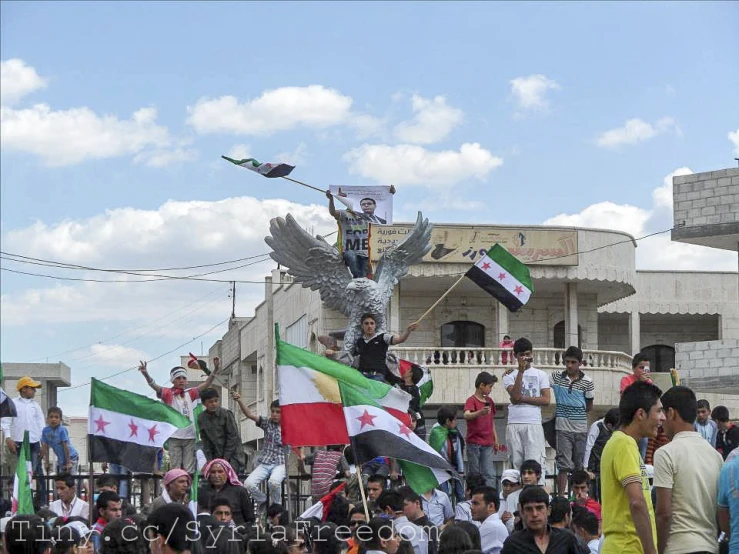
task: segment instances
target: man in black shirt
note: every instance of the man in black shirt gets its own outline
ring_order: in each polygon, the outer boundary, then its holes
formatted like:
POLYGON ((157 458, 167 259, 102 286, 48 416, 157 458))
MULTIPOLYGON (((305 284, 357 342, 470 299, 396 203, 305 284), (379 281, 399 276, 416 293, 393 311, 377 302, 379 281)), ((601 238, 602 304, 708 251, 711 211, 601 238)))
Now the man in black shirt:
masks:
POLYGON ((401 335, 394 335, 390 333, 377 333, 375 318, 372 314, 364 314, 361 319, 363 335, 357 341, 351 354, 359 357, 358 369, 367 378, 380 381, 384 381, 394 384, 400 380, 388 371, 386 359, 389 346, 400 344, 408 340, 410 334, 418 328, 418 323, 411 323, 401 335))
POLYGON ((510 535, 502 547, 501 554, 586 554, 576 536, 568 530, 551 527, 548 522, 549 496, 542 487, 530 486, 523 489, 519 498, 520 512, 525 528, 510 535))
POLYGON ((730 420, 729 415, 729 410, 724 406, 716 406, 713 410, 711 415, 712 419, 716 422, 718 430, 716 441, 716 448, 722 455, 725 461, 731 451, 739 445, 739 427, 735 426, 730 420))

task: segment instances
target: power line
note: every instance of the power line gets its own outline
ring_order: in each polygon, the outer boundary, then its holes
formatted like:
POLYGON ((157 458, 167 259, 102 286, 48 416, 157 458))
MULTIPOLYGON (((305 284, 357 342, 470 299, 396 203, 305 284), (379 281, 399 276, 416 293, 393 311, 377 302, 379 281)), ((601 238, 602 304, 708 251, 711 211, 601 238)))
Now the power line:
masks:
POLYGON ((171 271, 193 269, 199 269, 209 267, 231 264, 269 255, 269 253, 264 253, 237 259, 200 265, 164 268, 146 268, 142 269, 128 268, 123 269, 107 268, 95 268, 64 262, 43 259, 0 251, 0 254, 37 262, 43 262, 57 266, 70 268, 114 272, 121 272, 125 271, 138 272, 171 271))
MULTIPOLYGON (((177 346, 171 350, 160 355, 146 362, 150 363, 158 360, 168 355, 173 353, 183 347, 206 335, 221 325, 229 321, 230 318, 226 318, 215 325, 206 331, 192 338, 186 342, 177 346)), ((107 376, 98 378, 101 381, 110 379, 138 368, 138 366, 134 366, 129 368, 107 376)), ((91 385, 89 382, 83 384, 58 390, 58 394, 91 385)))
POLYGON ((148 327, 186 308, 199 303, 217 292, 225 290, 222 287, 218 287, 205 295, 190 303, 151 321, 143 325, 130 328, 112 337, 79 347, 49 356, 41 356, 26 363, 32 363, 37 361, 52 358, 56 358, 71 353, 91 347, 95 345, 111 341, 128 334, 148 327))

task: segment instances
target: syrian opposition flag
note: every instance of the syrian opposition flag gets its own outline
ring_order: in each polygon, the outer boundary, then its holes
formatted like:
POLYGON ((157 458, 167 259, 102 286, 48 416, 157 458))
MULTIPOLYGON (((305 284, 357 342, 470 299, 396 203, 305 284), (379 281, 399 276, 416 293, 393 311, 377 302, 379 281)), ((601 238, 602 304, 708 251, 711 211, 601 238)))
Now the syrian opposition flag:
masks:
POLYGON ((398 367, 401 378, 409 371, 421 373, 421 377, 415 386, 418 386, 420 395, 420 407, 423 407, 426 402, 431 396, 433 393, 433 382, 431 374, 428 368, 413 363, 407 360, 399 359, 398 362, 398 367))
POLYGON ((312 518, 318 518, 322 523, 326 521, 334 499, 337 494, 345 488, 346 483, 343 482, 300 515, 299 520, 306 520, 312 518))
POLYGON ((403 422, 394 417, 362 392, 350 385, 340 387, 344 416, 350 438, 356 463, 366 463, 378 456, 386 456, 396 459, 401 467, 407 483, 416 493, 421 494, 430 490, 454 476, 455 472, 448 462, 429 445, 420 438, 403 422))
POLYGON ((395 387, 365 378, 356 369, 312 353, 277 339, 277 357, 282 436, 283 444, 295 447, 336 445, 349 443, 349 435, 344 421, 341 397, 341 386, 355 387, 385 409, 409 425, 410 419, 408 412, 410 395, 395 387))
POLYGON ((11 513, 13 516, 18 515, 31 515, 35 514, 32 497, 31 485, 32 481, 32 461, 30 452, 29 437, 29 432, 25 430, 23 441, 17 462, 15 478, 14 477, 11 513))
POLYGON ((529 268, 512 255, 501 244, 495 244, 474 266, 467 271, 466 276, 506 306, 511 312, 515 312, 528 302, 534 289, 530 274, 529 268))
POLYGON ((114 463, 121 465, 135 472, 151 472, 158 452, 169 437, 179 429, 189 427, 192 423, 189 418, 163 403, 138 394, 125 391, 104 383, 93 378, 91 384, 91 393, 88 424, 88 445, 90 456, 90 461, 114 463))
POLYGON ((256 172, 265 177, 270 178, 284 177, 290 174, 295 167, 284 163, 261 163, 253 158, 238 160, 233 159, 226 156, 220 156, 224 159, 236 165, 256 172))

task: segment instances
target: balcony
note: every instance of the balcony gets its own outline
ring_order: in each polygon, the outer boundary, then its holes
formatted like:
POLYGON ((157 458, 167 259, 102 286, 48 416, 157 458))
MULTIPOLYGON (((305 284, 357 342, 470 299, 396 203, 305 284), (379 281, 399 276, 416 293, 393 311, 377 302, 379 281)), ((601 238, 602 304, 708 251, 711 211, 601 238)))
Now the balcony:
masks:
MULTIPOLYGON (((400 358, 428 367, 431 371, 434 382, 434 392, 428 404, 463 404, 474 390, 474 382, 478 373, 483 370, 489 371, 502 380, 504 370, 515 367, 512 351, 499 348, 399 347, 392 347, 392 352, 400 358)), ((584 364, 582 369, 593 379, 596 388, 595 405, 603 408, 617 405, 619 400, 619 386, 621 378, 631 372, 631 356, 621 352, 594 350, 584 350, 584 364)), ((533 366, 548 372, 564 370, 563 357, 564 350, 555 348, 536 348, 533 353, 533 366)), ((504 405, 508 403, 508 395, 499 383, 494 387, 492 396, 497 405, 504 405)))

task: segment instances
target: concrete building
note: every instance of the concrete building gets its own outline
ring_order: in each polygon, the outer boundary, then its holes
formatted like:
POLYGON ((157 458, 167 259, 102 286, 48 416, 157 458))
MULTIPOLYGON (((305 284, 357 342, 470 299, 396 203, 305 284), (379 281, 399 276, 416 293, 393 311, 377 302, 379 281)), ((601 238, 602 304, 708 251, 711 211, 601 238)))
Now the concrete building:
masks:
MULTIPOLYGON (((673 178, 673 198, 675 227, 672 232, 672 239, 676 241, 739 252, 739 168, 687 175, 673 178)), ((737 274, 726 275, 728 288, 733 283, 733 291, 729 290, 727 296, 715 298, 723 303, 718 337, 709 338, 691 337, 676 345, 675 364, 680 371, 685 384, 699 391, 721 390, 735 394, 739 391, 739 307, 737 274)), ((699 282, 704 290, 713 286, 712 282, 699 282)))
MULTIPOLYGON (((388 309, 389 330, 401 332, 450 288, 482 252, 498 241, 530 267, 536 291, 525 307, 514 315, 469 280, 463 280, 422 323, 407 343, 393 349, 400 357, 429 366, 434 377, 434 393, 427 406, 427 415, 434 417, 439 404, 462 405, 474 389, 474 378, 482 368, 502 376, 502 351, 498 346, 504 334, 529 337, 535 346, 534 365, 548 371, 563 370, 561 354, 566 345, 578 345, 585 351, 586 370, 596 384, 594 418, 618 403, 619 379, 631 372, 631 355, 642 350, 651 357, 655 381, 665 389, 670 384, 669 370, 675 366, 675 347, 689 341, 715 341, 734 334, 739 325, 736 274, 716 272, 638 271, 635 266, 635 241, 629 234, 606 230, 535 226, 515 227, 436 224, 432 236, 432 251, 400 281, 388 309)), ((319 354, 323 350, 316 337, 344 329, 346 321, 342 315, 323 306, 318 293, 294 284, 284 270, 274 270, 266 280, 264 301, 255 308, 254 317, 234 319, 226 335, 210 349, 209 356, 220 355, 229 371, 229 386, 238 387, 251 407, 263 415, 278 393, 274 359, 274 324, 278 322, 284 340, 319 354)), ((371 250, 375 262, 385 249, 403 239, 410 225, 382 226, 373 231, 371 250)), ((498 407, 499 437, 503 437, 507 394, 497 385, 492 392, 498 407)), ((711 404, 723 403, 739 415, 739 397, 705 393, 711 404)), ((242 439, 254 447, 263 432, 242 420, 242 439)))

